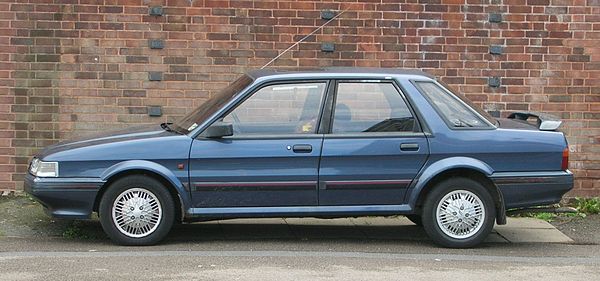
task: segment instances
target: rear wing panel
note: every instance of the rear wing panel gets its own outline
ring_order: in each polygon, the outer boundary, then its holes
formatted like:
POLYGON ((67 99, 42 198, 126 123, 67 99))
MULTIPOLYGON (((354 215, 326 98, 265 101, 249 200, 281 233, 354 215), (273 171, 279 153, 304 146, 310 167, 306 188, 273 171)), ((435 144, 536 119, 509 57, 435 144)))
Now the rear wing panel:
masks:
POLYGON ((535 112, 515 112, 508 116, 509 119, 513 119, 526 121, 530 118, 533 117, 537 119, 537 126, 539 130, 548 131, 556 131, 560 126, 563 122, 559 118, 553 115, 543 113, 535 112))

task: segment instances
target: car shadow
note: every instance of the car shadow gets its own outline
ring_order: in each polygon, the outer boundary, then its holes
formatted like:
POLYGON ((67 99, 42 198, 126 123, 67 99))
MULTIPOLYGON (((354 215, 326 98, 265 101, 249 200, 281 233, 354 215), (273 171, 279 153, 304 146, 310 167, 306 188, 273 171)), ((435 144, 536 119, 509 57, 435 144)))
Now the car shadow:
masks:
MULTIPOLYGON (((303 218, 281 219, 236 219, 180 224, 175 224, 169 234, 159 245, 164 246, 173 246, 177 248, 195 244, 207 247, 229 244, 246 247, 250 245, 258 245, 265 246, 267 242, 276 245, 283 243, 287 245, 312 245, 316 246, 324 244, 331 245, 338 243, 357 244, 389 245, 391 241, 395 245, 422 245, 430 247, 435 245, 429 238, 423 228, 412 223, 403 217, 396 217, 390 218, 377 217, 373 218, 345 219, 325 219, 303 218)), ((104 233, 98 220, 77 221, 79 235, 65 237, 87 242, 96 242, 107 245, 114 245, 104 233)), ((480 247, 490 247, 499 243, 503 244, 509 243, 494 231, 480 247)))
MULTIPOLYGON (((307 221, 298 220, 290 223, 278 218, 276 222, 270 219, 250 219, 246 220, 240 219, 226 220, 179 224, 175 224, 163 243, 171 244, 184 242, 188 243, 214 241, 271 241, 275 240, 286 241, 320 241, 343 240, 349 242, 353 241, 362 243, 366 240, 428 241, 429 240, 424 230, 420 227, 413 224, 371 225, 339 224, 339 220, 325 220, 311 219, 307 221)), ((74 221, 72 234, 62 237, 81 240, 108 240, 98 220, 74 221)))
POLYGON ((371 226, 327 225, 272 224, 268 223, 229 223, 225 221, 218 223, 199 223, 180 225, 175 226, 168 237, 167 241, 187 241, 234 240, 296 240, 300 241, 313 240, 325 240, 338 239, 362 241, 366 239, 375 240, 399 240, 424 241, 428 240, 423 229, 415 225, 371 226))

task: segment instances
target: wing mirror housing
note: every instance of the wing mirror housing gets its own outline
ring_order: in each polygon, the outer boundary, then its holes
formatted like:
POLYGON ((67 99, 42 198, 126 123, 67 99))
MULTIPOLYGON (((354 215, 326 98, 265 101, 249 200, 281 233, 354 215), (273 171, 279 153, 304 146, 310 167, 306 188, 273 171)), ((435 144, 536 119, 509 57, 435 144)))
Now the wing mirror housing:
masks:
POLYGON ((214 123, 205 130, 204 129, 203 133, 200 135, 206 138, 219 138, 227 136, 232 136, 233 134, 233 125, 230 123, 219 121, 214 123))

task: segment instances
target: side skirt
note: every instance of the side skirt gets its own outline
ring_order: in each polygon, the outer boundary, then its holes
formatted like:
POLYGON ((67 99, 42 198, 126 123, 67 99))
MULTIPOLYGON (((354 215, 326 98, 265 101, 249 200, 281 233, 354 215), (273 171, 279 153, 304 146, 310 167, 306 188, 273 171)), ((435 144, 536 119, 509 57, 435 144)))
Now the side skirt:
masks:
POLYGON ((412 214, 412 209, 408 204, 401 205, 371 205, 349 206, 321 206, 279 207, 239 207, 217 208, 191 208, 187 210, 186 219, 187 221, 214 219, 249 218, 289 217, 345 217, 358 216, 381 215, 395 215, 412 214))

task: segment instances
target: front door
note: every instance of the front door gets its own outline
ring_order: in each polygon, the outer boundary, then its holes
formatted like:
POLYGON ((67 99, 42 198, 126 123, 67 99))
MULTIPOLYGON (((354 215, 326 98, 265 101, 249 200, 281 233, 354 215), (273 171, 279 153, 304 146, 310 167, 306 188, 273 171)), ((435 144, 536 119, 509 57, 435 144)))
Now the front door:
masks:
POLYGON ((319 175, 320 186, 319 193, 319 205, 359 205, 402 204, 406 190, 424 164, 429 152, 427 140, 406 101, 398 89, 392 82, 370 81, 338 81, 333 116, 323 143, 319 175))
POLYGON ((317 205, 318 166, 323 136, 316 131, 328 81, 305 81, 270 84, 260 88, 233 110, 223 116, 222 121, 233 125, 234 132, 232 136, 215 139, 199 138, 193 141, 190 153, 190 185, 194 207, 257 207, 317 205))

